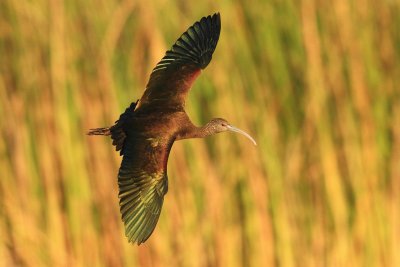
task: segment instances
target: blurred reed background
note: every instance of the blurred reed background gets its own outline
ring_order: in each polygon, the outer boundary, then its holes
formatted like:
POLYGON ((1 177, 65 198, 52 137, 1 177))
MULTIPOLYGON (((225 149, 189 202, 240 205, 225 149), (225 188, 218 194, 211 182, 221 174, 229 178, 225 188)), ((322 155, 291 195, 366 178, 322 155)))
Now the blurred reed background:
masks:
POLYGON ((195 1, 71 0, 40 0, 30 1, 0 0, 0 266, 400 266, 400 2, 395 0, 341 0, 195 1), (177 38, 195 21, 217 11, 221 12, 222 20, 221 38, 212 62, 199 78, 190 94, 187 107, 192 120, 200 126, 213 117, 222 117, 253 134, 259 145, 255 147, 243 137, 227 133, 201 140, 188 140, 175 143, 170 156, 168 173, 170 185, 158 226, 148 241, 143 246, 130 245, 125 238, 119 212, 116 176, 121 159, 106 138, 85 136, 86 129, 111 125, 130 103, 141 96, 151 70, 177 38))

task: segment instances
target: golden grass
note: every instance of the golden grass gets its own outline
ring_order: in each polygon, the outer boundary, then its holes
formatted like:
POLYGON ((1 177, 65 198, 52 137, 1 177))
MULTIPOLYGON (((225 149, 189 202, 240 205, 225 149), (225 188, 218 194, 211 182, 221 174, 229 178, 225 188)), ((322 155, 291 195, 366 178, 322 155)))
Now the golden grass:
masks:
POLYGON ((297 1, 205 1, 201 3, 159 0, 149 1, 72 1, 50 0, 22 1, 2 0, 0 7, 0 266, 400 266, 400 89, 400 3, 396 1, 339 0, 331 2, 313 0, 297 1), (141 96, 150 72, 165 51, 186 28, 196 20, 215 11, 221 12, 222 20, 221 38, 212 62, 195 84, 188 100, 188 112, 196 124, 202 124, 214 117, 224 117, 234 125, 252 132, 259 145, 255 148, 244 138, 231 134, 222 134, 202 140, 190 140, 175 143, 170 156, 169 169, 170 185, 159 223, 151 238, 140 247, 127 244, 119 214, 116 177, 120 161, 107 138, 91 138, 85 135, 87 129, 112 124, 130 103, 141 96))

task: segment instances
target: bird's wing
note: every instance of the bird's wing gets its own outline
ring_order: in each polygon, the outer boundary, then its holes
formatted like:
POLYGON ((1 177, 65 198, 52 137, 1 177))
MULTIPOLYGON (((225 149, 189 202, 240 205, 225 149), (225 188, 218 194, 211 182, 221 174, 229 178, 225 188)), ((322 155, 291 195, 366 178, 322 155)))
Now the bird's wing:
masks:
POLYGON ((124 145, 124 154, 118 176, 120 205, 120 209, 125 228, 125 234, 130 242, 140 244, 147 240, 153 231, 158 221, 162 206, 164 197, 168 190, 167 163, 169 153, 173 143, 173 139, 167 140, 155 139, 138 136, 127 136, 124 145))
POLYGON ((161 110, 183 108, 185 104, 185 98, 193 82, 200 73, 210 62, 219 38, 221 26, 220 15, 217 13, 212 16, 204 17, 199 21, 194 24, 184 33, 180 37, 172 47, 155 67, 152 72, 144 93, 138 104, 136 111, 140 112, 152 110, 161 110))

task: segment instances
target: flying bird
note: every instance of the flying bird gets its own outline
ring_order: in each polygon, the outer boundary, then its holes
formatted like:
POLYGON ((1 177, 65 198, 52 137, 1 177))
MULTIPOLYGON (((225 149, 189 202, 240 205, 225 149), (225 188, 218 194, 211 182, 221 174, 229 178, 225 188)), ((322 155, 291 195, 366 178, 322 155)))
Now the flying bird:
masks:
POLYGON ((88 135, 100 135, 111 136, 113 144, 123 157, 118 175, 119 197, 120 210, 125 229, 126 236, 130 242, 140 244, 146 241, 154 230, 159 218, 165 194, 168 190, 167 163, 169 154, 174 141, 191 138, 200 138, 226 131, 232 131, 242 134, 248 138, 256 145, 254 139, 245 132, 229 124, 225 119, 217 118, 200 127, 195 126, 191 121, 185 111, 185 100, 193 83, 200 73, 210 62, 219 38, 221 27, 220 13, 205 17, 195 23, 184 32, 153 70, 143 95, 139 100, 131 104, 111 127, 99 128, 89 130, 88 135))

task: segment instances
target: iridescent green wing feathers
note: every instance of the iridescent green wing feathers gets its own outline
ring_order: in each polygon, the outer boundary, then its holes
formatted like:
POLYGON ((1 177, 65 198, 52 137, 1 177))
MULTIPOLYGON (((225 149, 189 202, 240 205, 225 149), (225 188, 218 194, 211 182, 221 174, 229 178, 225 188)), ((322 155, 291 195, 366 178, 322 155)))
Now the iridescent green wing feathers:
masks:
POLYGON ((168 181, 166 168, 168 157, 173 141, 169 140, 162 142, 144 138, 137 136, 134 137, 128 136, 124 146, 124 155, 119 172, 118 177, 120 205, 121 216, 125 226, 125 234, 130 242, 140 244, 147 240, 153 231, 158 221, 163 203, 164 197, 168 190, 168 181))
POLYGON ((163 108, 164 110, 170 107, 183 107, 187 93, 195 79, 200 74, 200 70, 205 68, 211 60, 219 38, 221 27, 220 15, 217 13, 212 16, 204 17, 193 25, 184 33, 181 36, 156 66, 151 75, 145 91, 139 102, 137 109, 139 112, 163 108))

